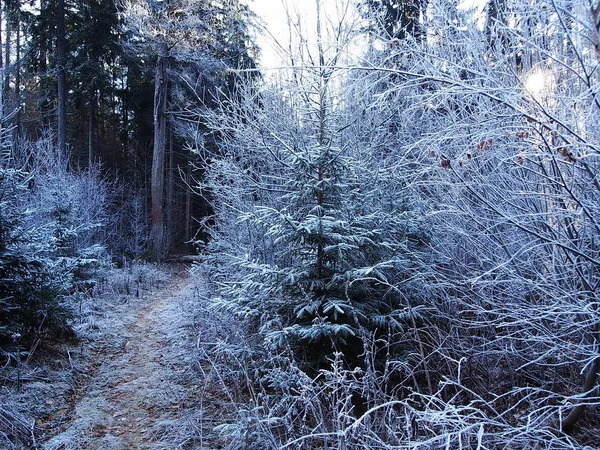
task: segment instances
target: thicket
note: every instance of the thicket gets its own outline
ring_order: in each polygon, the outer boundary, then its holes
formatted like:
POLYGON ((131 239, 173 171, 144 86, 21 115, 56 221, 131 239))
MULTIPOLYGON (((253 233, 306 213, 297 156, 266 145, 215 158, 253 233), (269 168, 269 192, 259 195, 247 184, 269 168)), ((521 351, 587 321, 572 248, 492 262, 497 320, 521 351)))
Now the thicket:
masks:
POLYGON ((108 300, 96 298, 104 279, 112 278, 111 289, 123 289, 133 295, 145 281, 143 273, 128 275, 121 288, 110 272, 115 270, 115 256, 136 250, 136 241, 129 236, 127 229, 142 228, 145 222, 138 222, 133 208, 125 214, 120 206, 127 195, 118 180, 111 180, 98 165, 79 170, 69 166, 57 151, 53 139, 49 136, 34 142, 23 142, 8 149, 0 163, 0 376, 2 390, 0 396, 0 448, 14 449, 37 448, 40 431, 36 426, 36 419, 53 411, 46 397, 51 391, 65 400, 69 390, 73 387, 75 373, 71 353, 67 352, 71 371, 64 371, 62 356, 64 348, 90 337, 90 330, 96 326, 91 318, 88 324, 85 316, 108 300))
POLYGON ((0 210, 0 284, 2 303, 0 319, 0 346, 4 359, 19 358, 34 348, 46 337, 73 336, 70 321, 79 296, 87 294, 101 276, 101 269, 110 265, 107 248, 110 244, 110 226, 113 220, 109 218, 111 200, 108 183, 102 176, 99 169, 93 167, 79 172, 67 170, 66 164, 55 152, 50 139, 40 141, 23 146, 4 162, 0 170, 1 197, 0 210))
MULTIPOLYGON (((234 421, 220 428, 230 448, 598 448, 596 432, 600 415, 598 316, 599 253, 598 118, 598 11, 585 2, 503 2, 488 9, 488 21, 481 30, 472 15, 449 1, 429 1, 416 34, 387 35, 385 26, 361 59, 352 59, 365 24, 340 3, 338 19, 318 17, 313 41, 291 25, 290 66, 274 85, 247 86, 243 96, 223 102, 221 114, 204 115, 201 120, 222 124, 221 153, 210 154, 210 170, 202 188, 211 195, 215 213, 204 271, 212 282, 214 307, 233 314, 258 335, 247 345, 221 343, 211 357, 225 370, 228 364, 239 370, 221 381, 233 391, 231 380, 248 380, 235 399, 250 399, 234 421)), ((389 23, 381 10, 372 28, 389 23)))

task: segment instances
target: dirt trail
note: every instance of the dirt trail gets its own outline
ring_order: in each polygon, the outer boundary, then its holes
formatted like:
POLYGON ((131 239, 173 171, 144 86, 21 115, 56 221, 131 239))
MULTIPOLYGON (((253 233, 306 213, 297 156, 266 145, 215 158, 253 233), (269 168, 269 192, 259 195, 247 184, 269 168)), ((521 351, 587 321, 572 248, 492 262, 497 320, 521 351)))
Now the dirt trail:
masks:
POLYGON ((90 363, 85 370, 72 402, 72 409, 60 432, 46 442, 44 448, 48 450, 116 450, 169 448, 161 444, 172 426, 198 396, 193 376, 189 372, 192 362, 193 350, 190 337, 193 321, 191 317, 193 289, 183 272, 176 275, 159 290, 144 294, 141 298, 129 297, 127 302, 111 308, 104 313, 101 327, 105 329, 101 342, 96 344, 88 358, 90 363))

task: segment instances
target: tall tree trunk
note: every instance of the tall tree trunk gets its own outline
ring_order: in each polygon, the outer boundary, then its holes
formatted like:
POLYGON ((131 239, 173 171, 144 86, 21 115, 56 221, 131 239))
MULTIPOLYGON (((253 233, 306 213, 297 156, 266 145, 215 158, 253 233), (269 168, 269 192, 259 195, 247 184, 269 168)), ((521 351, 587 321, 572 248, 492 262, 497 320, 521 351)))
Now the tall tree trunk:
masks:
MULTIPOLYGON (((47 131, 52 126, 53 114, 50 103, 50 95, 46 91, 41 93, 40 111, 42 118, 42 128, 47 131)), ((48 70, 48 63, 47 56, 49 52, 50 44, 50 40, 42 40, 39 44, 39 59, 38 63, 39 71, 39 78, 43 79, 47 76, 48 70)), ((42 10, 48 8, 48 0, 40 0, 40 9, 42 10)))
POLYGON ((6 18, 5 19, 6 26, 5 39, 5 64, 6 70, 4 74, 3 87, 4 94, 3 97, 7 101, 9 97, 10 77, 10 65, 11 45, 10 41, 12 30, 11 23, 12 19, 12 15, 7 6, 5 13, 6 18))
POLYGON ((174 154, 173 133, 171 129, 169 129, 169 157, 167 171, 167 190, 166 213, 167 226, 166 227, 168 231, 169 241, 172 241, 175 233, 174 220, 174 154))
POLYGON ((15 92, 17 99, 20 92, 20 86, 21 78, 20 80, 21 50, 21 23, 20 19, 21 13, 20 9, 17 9, 16 14, 16 32, 15 55, 16 60, 15 63, 15 92))
POLYGON ((58 149, 61 156, 67 160, 66 133, 66 88, 65 73, 66 51, 65 22, 65 9, 64 0, 58 0, 57 3, 57 89, 57 110, 58 132, 58 149))
POLYGON ((185 211, 185 228, 184 239, 187 244, 191 239, 191 234, 192 206, 191 198, 192 192, 190 187, 191 185, 191 163, 188 161, 186 169, 186 182, 185 184, 186 188, 185 211))
MULTIPOLYGON (((121 134, 120 138, 122 145, 123 153, 122 151, 123 159, 125 161, 129 153, 129 119, 128 121, 129 113, 129 104, 126 96, 121 96, 121 109, 122 113, 121 128, 121 134)), ((126 86, 126 92, 129 92, 131 88, 130 77, 124 75, 121 81, 122 85, 126 86)), ((135 162, 133 169, 136 170, 135 163, 135 162)), ((129 66, 126 66, 128 71, 129 71, 129 66)))
POLYGON ((595 7, 593 6, 591 10, 592 17, 594 24, 594 45, 596 52, 597 61, 596 70, 598 80, 600 81, 600 67, 597 65, 600 64, 600 1, 595 7))
POLYGON ((1 70, 4 66, 4 62, 2 55, 2 25, 3 21, 2 12, 3 12, 1 6, 0 9, 0 68, 1 70))
MULTIPOLYGON (((319 131, 317 139, 320 148, 319 152, 325 151, 321 148, 325 145, 326 116, 327 112, 326 105, 326 95, 328 80, 325 67, 325 57, 323 48, 321 22, 321 0, 316 0, 316 21, 317 43, 317 49, 319 61, 319 101, 318 108, 319 131)), ((317 259, 316 261, 317 275, 319 279, 323 278, 325 260, 323 226, 323 214, 325 199, 323 191, 319 191, 316 195, 316 202, 319 207, 318 211, 318 223, 319 241, 317 245, 317 259)), ((323 167, 320 163, 317 172, 317 178, 320 184, 324 177, 323 167)))
MULTIPOLYGON (((0 4, 0 74, 3 74, 5 70, 3 66, 2 51, 2 8, 0 4)), ((4 108, 6 99, 5 99, 1 92, 0 95, 0 119, 4 119, 4 108)), ((5 144, 4 136, 1 136, 5 133, 1 133, 0 138, 0 153, 3 149, 5 144)), ((0 130, 2 130, 2 124, 0 121, 0 130)))
POLYGON ((93 141, 93 118, 94 110, 93 105, 91 102, 90 105, 88 123, 88 167, 92 167, 94 162, 93 141))
POLYGON ((20 73, 21 67, 21 32, 20 9, 17 9, 16 14, 16 40, 15 51, 16 55, 15 68, 15 102, 17 107, 16 126, 16 135, 12 145, 17 145, 18 141, 21 137, 22 128, 21 119, 21 104, 20 91, 21 77, 20 73))
POLYGON ((160 46, 157 62, 155 76, 154 113, 154 137, 151 179, 151 217, 150 256, 152 260, 157 261, 164 259, 166 252, 166 237, 164 219, 164 165, 166 141, 166 112, 168 85, 167 73, 168 67, 168 49, 166 43, 160 46))

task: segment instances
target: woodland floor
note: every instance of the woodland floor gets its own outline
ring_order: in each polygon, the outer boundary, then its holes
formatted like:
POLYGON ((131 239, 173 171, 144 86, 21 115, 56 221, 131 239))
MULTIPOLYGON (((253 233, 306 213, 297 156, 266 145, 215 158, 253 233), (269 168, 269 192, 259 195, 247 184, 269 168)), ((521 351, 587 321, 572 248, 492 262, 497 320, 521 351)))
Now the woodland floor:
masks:
POLYGON ((80 450, 173 449, 204 448, 201 411, 206 391, 200 386, 195 368, 195 324, 193 304, 198 283, 191 283, 187 267, 170 267, 171 272, 161 281, 155 281, 153 289, 144 290, 137 286, 137 292, 104 307, 89 317, 83 328, 94 330, 94 335, 81 345, 81 355, 74 359, 72 371, 77 372, 70 390, 61 398, 49 398, 45 400, 52 412, 37 420, 36 426, 40 430, 37 447, 46 450, 80 450))

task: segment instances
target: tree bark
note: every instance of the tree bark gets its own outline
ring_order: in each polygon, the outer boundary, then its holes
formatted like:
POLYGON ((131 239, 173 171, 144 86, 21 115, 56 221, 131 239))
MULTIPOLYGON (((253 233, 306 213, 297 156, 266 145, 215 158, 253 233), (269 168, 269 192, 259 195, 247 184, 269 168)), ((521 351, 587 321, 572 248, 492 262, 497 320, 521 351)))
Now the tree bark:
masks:
POLYGON ((188 161, 186 168, 186 182, 185 213, 185 224, 184 239, 187 244, 191 239, 191 232, 192 210, 192 205, 191 198, 192 192, 190 187, 191 185, 191 163, 188 161))
POLYGON ((172 130, 169 130, 169 158, 167 168, 167 185, 166 190, 167 194, 166 205, 166 226, 169 241, 172 241, 175 233, 174 220, 174 151, 173 134, 172 130))
POLYGON ((66 87, 65 72, 66 50, 65 23, 65 9, 64 0, 58 0, 57 3, 57 89, 57 100, 58 142, 58 149, 61 156, 67 160, 66 133, 66 87))
POLYGON ((20 10, 17 6, 16 17, 16 40, 15 51, 16 55, 15 68, 15 102, 17 107, 16 126, 16 135, 14 140, 13 138, 13 145, 17 145, 21 137, 22 128, 21 119, 21 85, 21 77, 20 73, 21 67, 21 31, 20 10))
MULTIPOLYGON (((594 24, 594 45, 597 59, 600 64, 600 1, 596 6, 591 8, 591 13, 594 24)), ((600 69, 597 65, 596 70, 598 81, 600 81, 600 69)))
POLYGON ((11 23, 12 17, 11 11, 7 8, 5 12, 6 17, 5 21, 6 25, 5 40, 5 64, 6 70, 4 74, 3 87, 4 94, 3 97, 4 99, 8 100, 9 96, 10 78, 10 58, 11 50, 10 41, 12 30, 11 23))
POLYGON ((91 168, 94 162, 93 141, 93 116, 94 110, 92 104, 90 104, 89 114, 88 121, 88 167, 91 168))
MULTIPOLYGON (((50 96, 48 92, 43 92, 40 104, 40 110, 42 117, 42 127, 45 129, 50 129, 53 121, 53 112, 50 103, 50 96)), ((43 40, 39 43, 39 78, 45 78, 48 72, 48 55, 51 44, 51 39, 43 40)), ((48 7, 48 0, 40 0, 40 9, 44 9, 48 7)))
POLYGON ((167 45, 163 43, 160 47, 157 62, 155 76, 154 113, 154 137, 151 182, 151 225, 150 248, 150 258, 155 261, 162 261, 166 254, 166 238, 164 218, 164 167, 166 140, 166 110, 168 83, 167 74, 169 61, 167 45))
POLYGON ((2 52, 3 43, 2 40, 2 22, 3 24, 2 17, 2 9, 0 6, 0 69, 2 69, 4 64, 4 62, 2 52))

